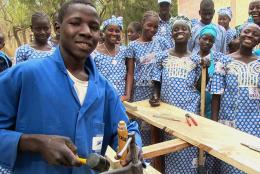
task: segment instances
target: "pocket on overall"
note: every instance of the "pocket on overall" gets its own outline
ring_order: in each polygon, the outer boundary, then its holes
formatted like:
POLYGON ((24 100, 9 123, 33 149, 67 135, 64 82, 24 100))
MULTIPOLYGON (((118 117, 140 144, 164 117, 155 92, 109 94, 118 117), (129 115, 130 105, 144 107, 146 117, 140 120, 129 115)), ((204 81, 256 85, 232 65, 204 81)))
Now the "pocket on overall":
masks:
POLYGON ((91 145, 92 153, 96 153, 100 154, 101 152, 103 142, 104 130, 104 123, 93 123, 92 126, 92 131, 91 129, 92 134, 92 138, 91 145))

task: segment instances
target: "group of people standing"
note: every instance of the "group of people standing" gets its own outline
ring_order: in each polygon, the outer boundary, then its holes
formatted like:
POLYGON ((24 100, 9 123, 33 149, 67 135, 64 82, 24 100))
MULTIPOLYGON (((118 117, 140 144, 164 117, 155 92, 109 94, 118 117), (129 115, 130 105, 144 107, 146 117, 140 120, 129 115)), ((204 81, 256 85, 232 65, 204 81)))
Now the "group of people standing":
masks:
MULTIPOLYGON (((232 29, 229 25, 232 18, 232 12, 230 7, 222 8, 218 11, 218 24, 211 23, 215 12, 213 0, 201 0, 199 13, 202 19, 190 21, 186 16, 170 17, 171 0, 158 0, 159 14, 153 11, 145 12, 142 19, 135 29, 132 22, 128 27, 129 42, 128 46, 117 44, 119 34, 122 29, 122 18, 118 19, 114 17, 103 22, 104 42, 97 48, 93 58, 99 70, 118 90, 122 100, 134 102, 149 99, 150 104, 155 107, 160 105, 160 101, 173 105, 196 114, 200 114, 200 96, 201 72, 203 67, 207 67, 206 108, 205 115, 209 118, 260 138, 260 92, 259 88, 260 80, 260 60, 257 53, 260 40, 260 0, 251 1, 249 7, 249 20, 236 29, 232 29), (132 35, 137 36, 132 40, 132 35)), ((165 156, 165 173, 196 173, 198 149, 193 147, 176 153, 165 156)), ((207 155, 206 166, 208 173, 244 173, 237 169, 207 155)), ((149 145, 151 140, 150 127, 144 122, 138 121, 144 145, 149 145)), ((165 133, 162 139, 167 140, 173 138, 165 133)))
MULTIPOLYGON (((236 30, 229 27, 229 23, 232 18, 232 10, 228 7, 218 10, 218 24, 213 24, 212 21, 215 11, 213 0, 201 0, 199 13, 201 20, 195 19, 191 20, 184 16, 170 16, 171 0, 158 0, 159 12, 149 11, 145 12, 140 22, 131 22, 127 28, 129 44, 124 46, 121 42, 121 33, 123 29, 123 18, 113 16, 109 19, 103 21, 101 31, 104 35, 95 49, 91 54, 91 59, 102 76, 109 81, 120 97, 121 101, 127 101, 134 102, 148 99, 152 107, 159 106, 161 101, 196 114, 200 114, 200 89, 202 68, 206 68, 207 72, 206 113, 207 118, 214 120, 260 138, 260 57, 260 51, 259 47, 260 39, 260 0, 252 0, 249 5, 249 19, 236 30)), ((62 31, 57 23, 62 21, 57 16, 53 23, 57 35, 50 39, 51 27, 48 16, 43 13, 36 13, 32 16, 31 27, 35 40, 30 44, 23 45, 17 49, 15 58, 17 64, 26 60, 51 56, 54 52, 59 58, 59 53, 60 34, 66 35, 70 31, 62 31)), ((198 148, 192 147, 177 153, 166 155, 165 160, 165 173, 174 174, 184 173, 191 174, 197 172, 197 164, 198 148)), ((208 155, 205 162, 208 173, 243 173, 243 172, 225 163, 208 155)), ((72 80, 81 105, 83 105, 87 89, 89 93, 88 84, 83 80, 85 76, 80 73, 75 77, 69 68, 66 73, 72 80)), ((144 122, 137 120, 140 128, 143 145, 149 145, 151 140, 150 127, 144 122)), ((70 21, 69 25, 76 26, 81 22, 75 19, 70 21)), ((162 134, 163 140, 175 138, 167 134, 162 134)), ((81 43, 81 40, 77 40, 79 46, 85 48, 89 43, 81 43)))

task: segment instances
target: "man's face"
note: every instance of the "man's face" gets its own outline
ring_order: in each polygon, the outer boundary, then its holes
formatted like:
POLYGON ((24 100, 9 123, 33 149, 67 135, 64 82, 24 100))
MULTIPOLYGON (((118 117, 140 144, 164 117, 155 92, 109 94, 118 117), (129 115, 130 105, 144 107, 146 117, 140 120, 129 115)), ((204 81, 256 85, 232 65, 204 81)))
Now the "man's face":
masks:
POLYGON ((66 14, 63 19, 60 30, 61 34, 60 42, 61 50, 66 54, 78 59, 84 59, 91 54, 96 47, 100 36, 100 30, 99 32, 100 25, 99 18, 96 10, 92 7, 88 5, 77 4, 73 4, 68 7, 66 14))
POLYGON ((208 7, 210 8, 204 7, 200 9, 199 13, 201 17, 201 21, 202 23, 208 25, 206 24, 210 24, 213 18, 215 11, 213 7, 208 7))
POLYGON ((165 16, 170 14, 170 3, 166 2, 161 2, 159 5, 159 13, 161 16, 165 16))

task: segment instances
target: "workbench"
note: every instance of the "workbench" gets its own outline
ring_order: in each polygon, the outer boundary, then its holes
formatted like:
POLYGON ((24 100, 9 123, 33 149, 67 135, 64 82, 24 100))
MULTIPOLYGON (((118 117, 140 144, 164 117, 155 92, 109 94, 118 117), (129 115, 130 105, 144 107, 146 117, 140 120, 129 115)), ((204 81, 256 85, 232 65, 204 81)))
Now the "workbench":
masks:
POLYGON ((145 158, 150 158, 183 149, 191 146, 195 146, 223 161, 249 174, 260 174, 260 153, 240 144, 243 143, 254 144, 260 145, 260 138, 256 137, 219 123, 186 111, 168 104, 163 103, 158 107, 151 107, 147 99, 146 101, 134 102, 135 103, 124 102, 128 114, 134 117, 141 119, 150 124, 171 134, 178 138, 167 142, 163 142, 164 146, 155 144, 150 147, 144 147, 144 154, 145 158), (199 126, 189 126, 186 122, 185 114, 189 113, 197 122, 199 126), (173 121, 166 119, 154 117, 158 115, 175 119, 180 121, 173 121))

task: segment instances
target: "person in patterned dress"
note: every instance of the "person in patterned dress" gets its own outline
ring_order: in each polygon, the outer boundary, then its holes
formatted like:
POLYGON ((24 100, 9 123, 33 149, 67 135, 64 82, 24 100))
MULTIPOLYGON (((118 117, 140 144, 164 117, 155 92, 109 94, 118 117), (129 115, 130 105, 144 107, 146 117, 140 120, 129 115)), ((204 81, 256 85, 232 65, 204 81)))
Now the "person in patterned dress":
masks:
MULTIPOLYGON (((139 101, 143 100, 150 99, 153 93, 153 89, 154 85, 158 85, 159 80, 160 82, 160 77, 153 78, 153 70, 156 64, 156 58, 155 54, 162 51, 170 48, 170 46, 165 39, 160 37, 155 39, 154 36, 158 29, 159 17, 157 13, 153 11, 148 11, 144 13, 143 18, 141 23, 142 25, 142 32, 140 37, 136 40, 129 43, 127 50, 127 56, 129 59, 128 66, 128 70, 134 73, 133 81, 134 81, 132 96, 132 101, 139 101)), ((140 126, 144 145, 151 145, 151 133, 150 126, 144 122, 137 120, 140 126)), ((159 99, 155 98, 153 103, 159 103, 159 99)))
MULTIPOLYGON (((213 94, 212 111, 212 116, 219 122, 257 137, 260 137, 260 124, 259 126, 260 118, 260 96, 259 83, 260 65, 259 58, 252 53, 253 49, 260 41, 260 27, 252 22, 244 26, 240 35, 240 47, 238 51, 229 55, 230 59, 224 64, 216 69, 214 74, 209 83, 208 89, 213 94)), ((243 172, 219 160, 215 159, 213 165, 209 169, 209 173, 216 173, 235 174, 239 174, 243 172), (217 168, 213 167, 217 166, 217 168)))
POLYGON ((134 78, 133 97, 133 101, 139 101, 143 100, 148 99, 152 96, 152 81, 160 81, 160 78, 153 79, 152 72, 156 62, 156 58, 155 54, 159 52, 170 48, 170 46, 165 39, 161 37, 157 38, 153 38, 158 29, 159 17, 157 13, 153 11, 147 11, 144 15, 142 21, 142 33, 140 38, 136 40, 129 43, 127 50, 127 58, 133 58, 132 65, 134 68, 134 78))
MULTIPOLYGON (((200 48, 199 43, 199 35, 200 31, 205 25, 212 24, 212 22, 213 17, 215 12, 213 0, 202 0, 200 4, 200 7, 199 14, 201 18, 199 22, 192 28, 192 36, 189 42, 189 50, 192 52, 198 52, 200 48)), ((215 51, 219 52, 226 53, 226 31, 223 26, 213 24, 214 25, 215 25, 217 29, 217 33, 218 37, 216 39, 212 49, 215 51)))
POLYGON ((113 15, 112 18, 105 20, 102 25, 105 28, 103 29, 104 35, 104 43, 100 44, 96 49, 93 55, 94 61, 98 69, 103 76, 111 83, 112 83, 115 88, 120 96, 121 96, 122 100, 129 100, 130 98, 131 91, 125 89, 130 89, 131 87, 126 88, 127 81, 129 80, 126 78, 130 76, 128 74, 127 76, 125 48, 117 44, 117 38, 119 37, 123 27, 123 22, 121 18, 117 18, 113 15))
POLYGON ((50 23, 49 18, 45 13, 37 12, 32 15, 31 22, 31 29, 34 35, 34 40, 31 44, 27 44, 23 45, 18 48, 17 48, 15 56, 16 62, 17 63, 23 62, 30 59, 41 58, 43 58, 50 55, 54 52, 55 48, 56 47, 52 47, 48 44, 48 40, 50 36, 51 32, 51 27, 50 23))
MULTIPOLYGON (((157 69, 154 70, 159 72, 153 74, 161 74, 161 93, 160 97, 161 101, 175 106, 190 112, 194 113, 199 114, 200 96, 199 91, 196 89, 197 83, 201 73, 200 64, 200 60, 199 56, 190 54, 192 53, 188 51, 188 41, 191 36, 191 23, 187 17, 179 16, 171 19, 172 32, 172 36, 175 42, 175 48, 172 48, 157 55, 157 69)), ((198 150, 195 146, 191 148, 188 148, 179 152, 172 153, 165 156, 165 174, 182 174, 186 173, 193 174, 197 173, 197 162, 198 150)), ((164 137, 164 141, 175 138, 165 132, 164 137)))
POLYGON ((232 18, 232 12, 230 7, 227 7, 219 9, 218 14, 218 24, 224 27, 226 31, 226 53, 229 53, 229 45, 232 40, 236 38, 236 30, 231 28, 230 28, 229 24, 232 18))
POLYGON ((170 24, 169 20, 171 17, 170 11, 171 5, 171 0, 158 0, 159 10, 159 23, 158 30, 155 36, 156 37, 162 37, 167 40, 167 41, 170 45, 171 48, 175 47, 174 46, 174 41, 172 40, 172 36, 170 24))
MULTIPOLYGON (((200 58, 202 60, 207 60, 210 64, 210 65, 207 69, 207 81, 212 77, 215 70, 216 62, 223 62, 226 57, 226 55, 220 52, 213 51, 212 48, 213 45, 217 36, 217 31, 215 25, 210 24, 203 27, 200 33, 199 46, 200 44, 200 50, 197 54, 200 58)), ((206 104, 205 115, 207 118, 211 118, 211 104, 212 98, 211 94, 207 91, 206 92, 206 104)))

